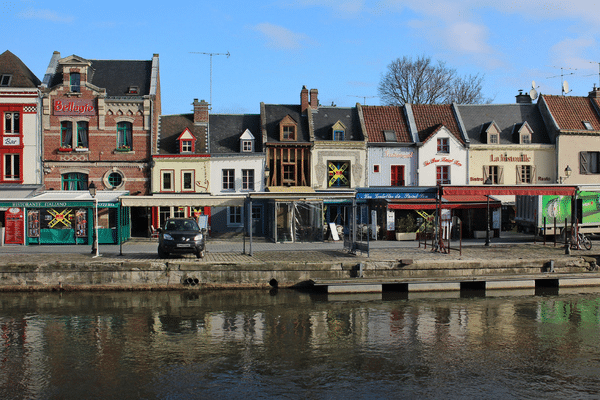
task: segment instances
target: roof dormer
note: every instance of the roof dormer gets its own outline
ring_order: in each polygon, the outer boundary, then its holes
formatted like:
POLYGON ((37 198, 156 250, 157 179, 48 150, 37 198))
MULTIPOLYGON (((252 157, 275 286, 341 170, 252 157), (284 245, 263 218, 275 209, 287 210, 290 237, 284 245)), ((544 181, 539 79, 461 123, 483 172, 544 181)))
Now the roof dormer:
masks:
POLYGON ((344 124, 340 121, 338 120, 332 127, 332 140, 335 141, 344 141, 346 137, 346 128, 344 124))
POLYGON ((85 82, 87 82, 89 74, 90 74, 91 62, 75 55, 72 55, 59 60, 59 64, 62 68, 63 80, 63 86, 69 87, 69 92, 74 93, 79 93, 81 90, 81 86, 85 86, 85 82))
POLYGON ((297 141, 297 123, 290 115, 286 115, 279 123, 280 129, 280 141, 297 141))
POLYGON ((255 138, 252 134, 249 129, 246 129, 240 137, 240 152, 245 153, 250 152, 254 152, 255 146, 255 138))
POLYGON ((484 143, 495 145, 500 143, 500 134, 501 130, 494 120, 490 122, 482 125, 481 140, 484 143))
POLYGON ((533 130, 526 121, 520 124, 515 124, 513 131, 513 138, 514 142, 521 144, 532 144, 532 138, 533 130))
POLYGON ((188 128, 186 128, 177 139, 179 146, 179 154, 190 154, 195 152, 195 145, 196 139, 188 128))

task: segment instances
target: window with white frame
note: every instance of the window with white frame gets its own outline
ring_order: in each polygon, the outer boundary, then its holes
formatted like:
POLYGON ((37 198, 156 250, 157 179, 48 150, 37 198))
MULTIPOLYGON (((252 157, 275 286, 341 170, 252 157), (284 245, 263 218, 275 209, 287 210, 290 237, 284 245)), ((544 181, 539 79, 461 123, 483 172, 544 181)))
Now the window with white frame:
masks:
POLYGON ((20 134, 20 112, 4 112, 4 134, 20 134))
POLYGON ((449 153, 449 139, 447 138, 438 138, 437 141, 437 152, 440 153, 449 153))
POLYGON ((174 171, 170 170, 166 171, 161 171, 161 191, 174 191, 174 171))
POLYGON ((223 169, 222 172, 222 190, 234 190, 235 188, 235 170, 233 169, 223 169))
POLYGON ((251 140, 242 140, 242 151, 245 152, 252 152, 253 150, 253 145, 252 147, 253 141, 251 140))
POLYGON ((17 181, 21 180, 20 169, 20 154, 8 154, 4 154, 4 161, 3 180, 8 181, 17 181))
POLYGON ((230 206, 228 207, 227 208, 227 225, 230 226, 242 226, 243 224, 242 213, 242 207, 240 206, 230 206))
POLYGON ((503 167, 498 165, 487 165, 489 166, 484 166, 484 182, 486 182, 489 178, 492 184, 503 184, 503 167))
POLYGON ((246 190, 250 191, 254 190, 255 186, 254 185, 254 170, 252 169, 242 169, 242 190, 246 190))
POLYGON ((182 191, 193 191, 194 189, 194 171, 182 171, 182 191))
POLYGON ((192 140, 184 139, 181 142, 181 153, 192 153, 193 149, 193 145, 192 140))
POLYGON ((436 169, 436 184, 439 185, 446 185, 451 183, 450 180, 450 167, 448 166, 437 166, 436 169))

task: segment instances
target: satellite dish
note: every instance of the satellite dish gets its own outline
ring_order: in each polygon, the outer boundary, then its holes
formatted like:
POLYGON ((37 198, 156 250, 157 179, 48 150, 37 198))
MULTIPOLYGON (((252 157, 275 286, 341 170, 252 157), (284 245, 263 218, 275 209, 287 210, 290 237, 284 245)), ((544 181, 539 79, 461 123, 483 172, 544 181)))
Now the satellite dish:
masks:
POLYGON ((538 94, 535 88, 532 88, 529 93, 530 98, 533 100, 535 100, 538 96, 538 94))
POLYGON ((535 82, 533 79, 532 84, 532 89, 535 89, 536 85, 535 86, 535 82))
POLYGON ((569 93, 569 86, 567 81, 564 81, 563 84, 563 92, 564 94, 569 93))

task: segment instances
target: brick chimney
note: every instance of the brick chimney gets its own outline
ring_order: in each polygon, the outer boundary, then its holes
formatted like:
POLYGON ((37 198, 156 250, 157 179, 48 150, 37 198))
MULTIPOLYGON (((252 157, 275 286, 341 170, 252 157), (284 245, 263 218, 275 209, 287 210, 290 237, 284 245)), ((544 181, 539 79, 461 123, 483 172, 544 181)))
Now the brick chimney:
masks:
POLYGON ((523 92, 520 88, 519 93, 519 94, 515 96, 516 98, 516 103, 519 104, 531 104, 532 102, 532 100, 529 94, 523 94, 523 92))
POLYGON ((311 89, 310 92, 310 105, 312 109, 317 109, 318 107, 318 90, 316 89, 311 89))
POLYGON ((198 101, 198 99, 194 99, 193 105, 194 107, 194 124, 208 124, 209 120, 209 103, 205 102, 205 100, 198 101))
POLYGON ((301 114, 305 114, 307 110, 309 105, 308 94, 308 90, 304 84, 300 94, 301 106, 301 114))
POLYGON ((591 98, 600 98, 600 88, 597 88, 595 84, 594 85, 593 90, 590 92, 589 93, 588 97, 591 98))

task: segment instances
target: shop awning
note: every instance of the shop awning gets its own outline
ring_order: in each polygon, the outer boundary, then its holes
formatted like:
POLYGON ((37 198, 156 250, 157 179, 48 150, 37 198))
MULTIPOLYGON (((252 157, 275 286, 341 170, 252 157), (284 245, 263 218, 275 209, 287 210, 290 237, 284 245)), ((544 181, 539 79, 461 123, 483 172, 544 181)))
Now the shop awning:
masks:
POLYGON ((472 185, 470 186, 442 186, 442 190, 443 196, 450 195, 463 195, 461 196, 478 195, 482 196, 489 195, 493 196, 496 195, 554 195, 573 196, 577 188, 576 186, 552 185, 472 185))
MULTIPOLYGON (((488 205, 488 201, 487 196, 474 195, 468 196, 462 196, 451 195, 447 196, 442 196, 441 208, 446 209, 465 209, 486 208, 488 205)), ((437 203, 435 199, 421 199, 417 201, 389 200, 388 203, 388 209, 422 210, 431 210, 437 208, 437 203)), ((501 202, 490 197, 489 204, 489 208, 497 208, 501 207, 501 202)))
POLYGON ((162 195, 158 196, 125 196, 121 197, 121 202, 124 207, 168 207, 172 206, 177 207, 215 207, 238 206, 243 206, 246 198, 245 196, 201 196, 179 195, 165 196, 162 195))

